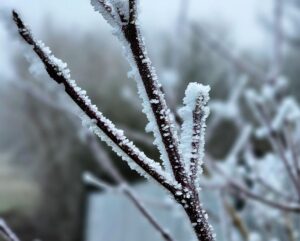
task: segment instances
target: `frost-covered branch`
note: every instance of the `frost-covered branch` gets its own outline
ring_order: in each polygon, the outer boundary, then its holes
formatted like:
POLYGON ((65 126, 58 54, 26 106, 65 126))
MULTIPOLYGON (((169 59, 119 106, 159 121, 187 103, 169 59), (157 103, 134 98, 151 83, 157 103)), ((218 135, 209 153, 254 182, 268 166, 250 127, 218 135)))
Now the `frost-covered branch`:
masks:
MULTIPOLYGON (((173 118, 166 103, 163 90, 159 82, 155 71, 148 56, 140 29, 137 23, 137 1, 128 1, 128 6, 123 6, 123 12, 125 12, 127 8, 129 13, 127 24, 120 24, 119 26, 115 26, 111 21, 107 21, 112 27, 123 44, 126 55, 132 68, 131 75, 135 77, 138 86, 138 90, 143 102, 143 109, 149 121, 148 130, 153 131, 155 138, 155 142, 161 154, 162 159, 166 169, 172 171, 176 180, 177 181, 184 186, 187 185, 184 167, 181 161, 181 157, 179 153, 178 143, 178 139, 173 118)), ((92 4, 97 12, 98 11, 102 14, 103 10, 99 11, 100 6, 97 1, 92 0, 92 4)))
MULTIPOLYGON (((99 165, 112 179, 118 186, 122 186, 122 188, 118 188, 118 190, 123 192, 128 198, 137 208, 145 219, 157 230, 166 241, 175 241, 162 226, 158 223, 150 212, 146 207, 144 207, 143 203, 133 189, 127 183, 125 179, 119 171, 113 165, 107 154, 101 147, 95 136, 89 131, 86 128, 78 126, 79 132, 83 132, 83 139, 91 150, 96 160, 99 165)), ((35 98, 39 101, 41 101, 48 106, 56 109, 66 114, 72 114, 68 116, 70 121, 73 121, 75 125, 78 124, 72 117, 77 114, 69 103, 70 102, 62 101, 58 104, 56 99, 50 98, 46 95, 41 93, 39 89, 34 85, 28 82, 12 82, 13 86, 21 89, 35 98)), ((146 135, 124 127, 123 128, 133 139, 145 142, 149 145, 153 144, 150 138, 146 135)), ((98 179, 93 178, 88 175, 83 176, 88 180, 89 183, 110 191, 115 190, 115 188, 104 182, 102 182, 98 179)), ((33 61, 32 63, 32 58, 29 58, 31 65, 37 64, 33 61)), ((59 92, 57 100, 59 98, 61 93, 59 92)))
MULTIPOLYGON (((66 92, 81 109, 84 113, 81 117, 84 123, 104 141, 135 170, 147 177, 150 176, 172 193, 175 199, 184 209, 190 220, 198 240, 205 241, 213 241, 214 237, 211 226, 208 224, 207 215, 203 208, 200 200, 198 191, 195 184, 189 181, 190 173, 194 173, 194 179, 200 173, 197 171, 186 170, 179 148, 179 142, 174 119, 166 103, 163 90, 159 82, 146 50, 143 38, 137 23, 137 8, 136 1, 130 1, 126 3, 123 1, 99 1, 91 0, 95 10, 99 11, 114 28, 116 34, 123 43, 128 58, 132 68, 132 72, 137 82, 139 94, 143 100, 143 110, 148 118, 149 122, 147 129, 154 133, 155 143, 160 151, 165 170, 157 163, 150 159, 131 142, 126 138, 122 131, 116 128, 112 122, 105 117, 99 112, 97 107, 93 105, 83 90, 78 87, 73 79, 71 81, 70 72, 65 63, 53 56, 49 48, 45 47, 43 43, 35 40, 16 12, 12 13, 20 34, 27 43, 32 46, 35 53, 39 56, 51 78, 64 86, 66 92)), ((207 100, 201 99, 195 101, 195 105, 199 102, 200 113, 196 107, 191 117, 195 122, 191 127, 195 126, 194 133, 194 149, 195 160, 190 162, 199 162, 203 154, 204 122, 207 115, 203 108, 208 100, 208 90, 205 95, 207 100), (202 132, 199 135, 198 130, 202 132)), ((167 237, 165 233, 163 237, 167 237)))
POLYGON ((129 0, 129 18, 128 22, 131 24, 135 24, 137 19, 137 0, 129 0))
POLYGON ((185 92, 184 107, 180 109, 180 113, 183 123, 181 129, 180 150, 183 156, 186 168, 187 173, 189 173, 189 179, 193 186, 199 188, 200 186, 199 179, 202 173, 202 167, 204 155, 204 140, 206 124, 206 118, 208 117, 209 111, 208 107, 206 106, 209 98, 210 87, 195 83, 190 83, 187 88, 185 92))
MULTIPOLYGON (((162 160, 166 170, 174 175, 175 180, 182 185, 182 189, 174 196, 177 202, 183 206, 192 224, 198 239, 204 241, 210 241, 214 239, 211 229, 206 219, 206 213, 202 208, 198 193, 194 191, 196 189, 190 185, 188 175, 185 170, 184 163, 179 148, 179 142, 173 115, 167 105, 162 87, 158 80, 157 76, 146 51, 145 43, 136 19, 138 16, 134 14, 137 8, 136 1, 128 1, 128 17, 135 21, 130 21, 126 24, 121 24, 115 27, 112 22, 108 21, 111 26, 114 27, 114 31, 123 44, 125 54, 128 59, 132 69, 130 75, 134 76, 137 83, 139 93, 143 101, 143 110, 147 117, 149 122, 147 129, 153 132, 155 139, 154 143, 156 144, 160 152, 162 160)), ((96 11, 100 6, 96 1, 92 0, 92 4, 96 11)), ((125 5, 123 12, 127 9, 125 5)))
POLYGON ((66 92, 85 114, 82 118, 92 130, 116 152, 122 159, 126 160, 133 169, 137 170, 141 173, 142 171, 153 178, 174 194, 176 191, 176 184, 162 169, 159 164, 150 159, 142 152, 130 141, 124 136, 123 131, 117 129, 111 121, 104 117, 102 113, 98 111, 97 107, 93 105, 88 97, 86 96, 85 91, 81 90, 76 84, 75 81, 70 79, 70 72, 65 63, 53 56, 49 48, 44 45, 41 41, 36 41, 17 13, 13 10, 13 17, 20 34, 27 43, 32 46, 35 53, 39 56, 51 78, 59 84, 63 84, 66 92))
POLYGON ((0 218, 0 235, 4 237, 7 241, 20 241, 18 237, 16 235, 10 228, 3 219, 0 218))
POLYGON ((107 21, 111 21, 112 23, 117 24, 116 13, 113 12, 114 9, 113 8, 111 4, 109 4, 107 0, 96 0, 98 5, 102 7, 99 7, 98 10, 100 11, 103 16, 107 21))

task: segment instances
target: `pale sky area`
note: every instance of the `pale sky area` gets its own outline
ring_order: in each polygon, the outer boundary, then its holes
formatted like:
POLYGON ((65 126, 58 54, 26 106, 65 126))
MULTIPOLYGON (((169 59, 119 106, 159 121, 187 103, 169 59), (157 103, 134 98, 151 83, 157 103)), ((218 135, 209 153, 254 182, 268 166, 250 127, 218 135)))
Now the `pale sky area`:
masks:
MULTIPOLYGON (((258 16, 271 16, 272 0, 200 0, 190 0, 188 12, 190 20, 200 20, 211 21, 228 25, 228 28, 238 46, 242 48, 260 48, 267 44, 266 34, 258 20, 258 16)), ((31 26, 35 33, 39 33, 40 29, 44 22, 45 18, 54 19, 53 27, 73 29, 78 33, 81 31, 87 31, 91 29, 95 29, 95 24, 97 24, 103 29, 107 29, 107 33, 109 33, 108 25, 104 21, 99 14, 94 12, 88 0, 0 0, 0 5, 1 13, 8 12, 13 8, 17 9, 22 15, 27 23, 31 26)), ((141 0, 141 21, 143 28, 147 35, 155 32, 172 31, 176 22, 179 11, 180 0, 141 0)), ((1 69, 8 57, 4 50, 10 47, 6 46, 7 39, 3 27, 0 23, 0 42, 2 46, 0 46, 1 55, 0 62, 1 69)))

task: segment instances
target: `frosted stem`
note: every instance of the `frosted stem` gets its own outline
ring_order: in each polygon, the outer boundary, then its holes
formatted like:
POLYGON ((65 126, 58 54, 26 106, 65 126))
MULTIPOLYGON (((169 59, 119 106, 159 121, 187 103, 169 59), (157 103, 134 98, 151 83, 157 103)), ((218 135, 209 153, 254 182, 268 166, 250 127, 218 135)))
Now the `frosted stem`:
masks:
POLYGON ((135 23, 129 22, 123 29, 123 31, 125 38, 129 44, 132 54, 146 93, 148 100, 143 100, 150 103, 151 110, 155 120, 155 127, 152 127, 158 129, 160 137, 172 169, 175 179, 184 186, 187 185, 185 171, 182 164, 178 146, 178 139, 175 129, 175 124, 173 120, 171 120, 170 111, 166 103, 163 90, 151 65, 149 59, 145 50, 145 46, 140 33, 139 29, 135 23))
POLYGON ((168 190, 174 194, 177 190, 176 185, 161 168, 158 164, 146 157, 144 153, 139 150, 135 145, 126 138, 121 130, 116 129, 112 122, 105 117, 97 109, 79 87, 70 78, 69 70, 65 68, 63 63, 52 55, 50 55, 51 51, 40 42, 35 40, 29 30, 25 25, 17 13, 13 10, 13 18, 18 28, 20 34, 27 43, 33 46, 33 50, 39 57, 43 63, 50 77, 58 83, 64 85, 65 91, 71 98, 91 120, 94 120, 95 125, 100 129, 95 131, 107 144, 111 146, 114 151, 130 164, 131 161, 138 165, 144 171, 168 190))
POLYGON ((196 180, 199 178, 202 172, 201 164, 203 163, 204 151, 204 134, 206 125, 205 122, 206 119, 208 114, 207 107, 205 107, 205 97, 201 94, 197 99, 196 101, 195 108, 193 111, 193 125, 192 144, 191 142, 192 147, 191 160, 190 159, 191 165, 191 182, 195 185, 196 180))
MULTIPOLYGON (((13 12, 13 17, 20 34, 27 43, 32 46, 35 53, 39 56, 51 78, 59 84, 61 84, 65 87, 65 91, 84 113, 82 117, 83 121, 87 123, 91 129, 134 169, 147 177, 150 176, 161 185, 172 193, 176 201, 181 204, 189 218, 199 241, 213 241, 214 237, 211 226, 208 224, 207 215, 203 208, 198 194, 191 185, 179 149, 179 142, 174 121, 165 100, 164 92, 148 57, 143 38, 136 23, 137 13, 136 0, 129 0, 128 5, 123 1, 116 1, 92 0, 93 7, 101 13, 104 17, 114 28, 120 39, 124 41, 124 45, 127 50, 131 66, 135 72, 135 76, 138 84, 138 89, 142 97, 144 104, 144 110, 153 129, 156 144, 161 153, 164 164, 169 163, 170 169, 163 170, 159 164, 150 159, 142 152, 124 135, 122 131, 116 128, 113 123, 104 116, 85 94, 85 92, 76 85, 75 81, 70 79, 70 71, 66 67, 67 65, 52 55, 50 49, 45 47, 43 43, 34 39, 31 33, 26 27, 16 12, 13 12)), ((168 239, 167 233, 162 236, 168 239)))
POLYGON ((180 150, 182 154, 185 163, 185 167, 189 176, 189 180, 194 188, 198 189, 199 185, 199 179, 201 175, 202 171, 201 164, 202 166, 204 155, 204 150, 206 122, 206 118, 208 117, 209 111, 207 104, 209 97, 210 88, 211 87, 196 83, 190 83, 187 88, 185 92, 184 103, 184 107, 180 109, 179 113, 183 121, 181 128, 180 150))
POLYGON ((20 241, 18 237, 16 235, 9 227, 3 219, 0 219, 0 235, 2 235, 6 240, 11 241, 20 241))
POLYGON ((136 22, 137 16, 137 0, 129 0, 129 20, 128 22, 132 24, 134 24, 136 22))

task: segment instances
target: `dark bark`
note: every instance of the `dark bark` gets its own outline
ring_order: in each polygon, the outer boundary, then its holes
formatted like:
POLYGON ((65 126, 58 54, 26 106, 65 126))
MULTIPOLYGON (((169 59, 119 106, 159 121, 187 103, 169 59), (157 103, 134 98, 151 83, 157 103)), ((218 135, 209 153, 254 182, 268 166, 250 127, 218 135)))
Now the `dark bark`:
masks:
MULTIPOLYGON (((72 99, 91 119, 96 120, 96 124, 109 139, 116 145, 130 158, 155 180, 172 193, 176 201, 181 204, 189 218, 199 241, 213 241, 214 238, 206 218, 206 214, 202 207, 198 193, 194 185, 189 182, 189 179, 184 167, 182 158, 179 152, 178 139, 174 130, 175 126, 170 117, 170 111, 166 103, 163 90, 155 74, 152 70, 139 29, 136 24, 136 4, 135 0, 129 0, 129 16, 128 23, 122 27, 124 36, 130 46, 134 60, 145 88, 159 132, 170 162, 175 179, 182 186, 179 188, 167 181, 164 176, 159 173, 139 155, 139 153, 129 145, 123 142, 123 139, 116 135, 112 129, 107 124, 104 116, 100 116, 83 99, 60 71, 59 66, 55 65, 44 52, 33 38, 30 32, 24 25, 17 13, 13 11, 13 17, 18 27, 20 34, 27 43, 33 46, 33 49, 43 62, 50 77, 58 83, 64 85, 66 92, 72 99), (183 192, 179 196, 178 192, 183 192)), ((108 12, 112 13, 104 1, 100 1, 108 12)), ((163 233, 164 238, 169 239, 168 235, 163 233)), ((122 19, 124 17, 118 16, 122 19)))

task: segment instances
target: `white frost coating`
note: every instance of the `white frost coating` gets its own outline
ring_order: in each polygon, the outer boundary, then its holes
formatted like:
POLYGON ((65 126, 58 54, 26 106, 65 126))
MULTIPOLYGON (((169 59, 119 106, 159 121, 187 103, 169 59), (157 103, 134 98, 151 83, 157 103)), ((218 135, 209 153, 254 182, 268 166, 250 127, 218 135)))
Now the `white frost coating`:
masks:
MULTIPOLYGON (((166 173, 158 163, 149 158, 142 152, 130 141, 124 135, 122 130, 116 128, 114 124, 108 119, 98 110, 97 106, 93 105, 90 99, 86 94, 86 91, 77 86, 76 81, 71 79, 70 71, 67 67, 67 64, 62 61, 54 56, 49 48, 44 45, 41 41, 37 41, 37 44, 50 61, 49 60, 50 64, 56 67, 58 71, 66 80, 75 91, 78 95, 96 116, 98 120, 100 120, 114 136, 116 136, 119 141, 118 145, 125 145, 129 147, 135 155, 139 156, 147 166, 164 178, 165 182, 175 187, 179 185, 170 175, 171 174, 166 173)), ((86 125, 105 142, 116 152, 116 154, 126 161, 131 168, 139 173, 139 174, 148 178, 150 176, 139 166, 116 144, 99 128, 96 125, 96 120, 92 120, 84 113, 79 115, 81 118, 84 125, 86 125)))
MULTIPOLYGON (((106 142, 107 145, 111 147, 114 152, 125 161, 126 161, 131 169, 136 171, 142 176, 149 178, 149 175, 139 166, 117 145, 109 138, 105 135, 101 129, 95 124, 95 121, 91 120, 83 111, 80 116, 82 120, 84 126, 88 127, 91 131, 97 135, 102 141, 106 142)), ((125 137, 123 135, 123 131, 119 130, 114 127, 113 123, 106 119, 107 120, 111 130, 112 127, 118 133, 123 140, 123 143, 130 146, 134 151, 134 152, 138 154, 143 161, 145 163, 152 168, 155 172, 164 177, 167 183, 175 187, 180 187, 179 185, 173 178, 170 174, 164 171, 158 163, 148 158, 145 154, 135 147, 135 145, 125 137)))
MULTIPOLYGON (((173 176, 173 174, 169 159, 164 145, 160 133, 159 128, 156 122, 156 119, 152 110, 150 101, 157 101, 155 100, 149 100, 135 61, 130 46, 123 33, 121 24, 111 20, 110 18, 107 18, 107 13, 97 0, 91 0, 92 6, 93 4, 95 10, 102 14, 107 21, 113 28, 113 32, 118 38, 122 44, 124 52, 124 54, 128 61, 131 67, 131 70, 128 74, 129 77, 133 77, 136 81, 138 89, 138 93, 143 102, 142 105, 143 109, 143 113, 145 113, 149 122, 146 129, 147 132, 153 132, 154 138, 154 143, 157 147, 160 153, 160 157, 163 163, 165 170, 173 176)), ((151 77, 158 90, 161 86, 158 80, 155 69, 152 65, 147 52, 145 46, 144 38, 138 33, 139 42, 143 51, 142 62, 147 63, 148 67, 151 71, 151 77)), ((165 104, 164 109, 164 113, 159 113, 163 116, 164 114, 170 123, 172 123, 173 118, 169 110, 165 104)), ((178 139, 178 135, 174 124, 169 124, 171 125, 163 127, 166 128, 170 127, 172 132, 175 139, 178 139)), ((162 92, 157 91, 158 98, 161 100, 164 100, 164 96, 159 94, 162 92)), ((139 1, 136 0, 137 4, 136 8, 139 9, 139 1)), ((137 22, 136 25, 139 33, 140 31, 139 27, 137 22)), ((106 1, 111 3, 115 1, 106 1)), ((122 0, 115 0, 120 1, 122 0)))
MULTIPOLYGON (((142 105, 143 109, 142 111, 146 114, 148 120, 148 124, 146 126, 145 131, 148 132, 152 132, 154 136, 154 142, 153 142, 157 147, 160 152, 160 157, 163 162, 164 168, 165 168, 167 172, 172 174, 172 169, 169 161, 168 156, 163 143, 160 132, 156 123, 156 120, 153 113, 151 106, 151 104, 146 93, 146 91, 142 82, 141 78, 139 74, 135 74, 135 78, 138 88, 138 93, 140 97, 143 101, 142 105)), ((134 61, 134 65, 131 67, 136 69, 134 61)))
POLYGON ((110 3, 110 1, 102 0, 91 0, 91 4, 96 12, 99 12, 110 25, 115 28, 119 28, 121 24, 121 22, 118 15, 115 11, 113 4, 110 3), (103 5, 104 3, 105 5, 105 6, 103 5))
MULTIPOLYGON (((119 38, 123 44, 124 52, 127 59, 132 69, 130 72, 136 81, 138 89, 138 93, 143 102, 142 104, 143 110, 147 118, 149 123, 146 127, 146 132, 153 132, 154 138, 154 143, 157 147, 160 153, 160 157, 163 162, 164 167, 166 171, 172 174, 172 170, 168 156, 164 146, 158 126, 154 115, 151 106, 151 102, 155 101, 157 100, 149 100, 148 96, 144 87, 143 82, 139 74, 138 69, 135 62, 131 52, 130 47, 127 41, 120 35, 119 38)), ((154 67, 153 67, 149 67, 152 71, 152 79, 156 81, 157 87, 158 89, 160 86, 156 73, 154 67)), ((167 108, 166 113, 160 113, 166 115, 169 120, 173 119, 172 118, 167 108)), ((165 126, 171 128, 175 136, 177 136, 176 130, 175 130, 174 126, 165 126)), ((150 59, 147 59, 147 65, 151 66, 151 62, 150 59)), ((147 53, 144 47, 144 56, 147 56, 147 53)), ((164 96, 161 96, 160 99, 164 99, 164 96)))
POLYGON ((185 166, 188 173, 190 173, 191 165, 190 161, 192 157, 198 159, 198 167, 197 179, 202 171, 202 166, 204 156, 205 132, 206 125, 205 122, 209 114, 209 108, 206 106, 209 99, 209 93, 211 87, 196 83, 190 83, 187 88, 185 92, 185 96, 183 100, 184 106, 178 111, 183 120, 183 123, 181 129, 180 150, 182 154, 185 166), (200 129, 199 133, 195 137, 194 128, 194 124, 195 126, 193 115, 196 107, 196 103, 200 105, 200 113, 201 117, 199 125, 200 129), (196 153, 193 156, 193 150, 192 143, 196 137, 198 140, 200 145, 196 153))
MULTIPOLYGON (((125 161, 126 161, 131 169, 136 171, 142 176, 149 178, 150 176, 139 166, 117 145, 109 138, 105 135, 101 129, 96 126, 95 122, 90 119, 84 112, 80 116, 82 120, 84 126, 86 126, 99 137, 102 141, 106 142, 107 145, 111 147, 114 152, 125 161)), ((171 175, 163 170, 159 164, 151 159, 148 158, 145 154, 135 147, 135 145, 125 137, 123 136, 122 138, 123 132, 122 130, 115 129, 115 127, 113 127, 119 134, 122 139, 123 139, 123 143, 130 146, 134 151, 134 152, 138 154, 145 164, 146 163, 153 170, 164 178, 166 183, 167 183, 175 187, 180 188, 180 185, 175 181, 171 175)), ((109 120, 110 125, 113 125, 109 120)), ((112 126, 109 127, 112 128, 112 126)))

